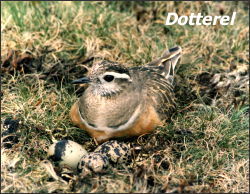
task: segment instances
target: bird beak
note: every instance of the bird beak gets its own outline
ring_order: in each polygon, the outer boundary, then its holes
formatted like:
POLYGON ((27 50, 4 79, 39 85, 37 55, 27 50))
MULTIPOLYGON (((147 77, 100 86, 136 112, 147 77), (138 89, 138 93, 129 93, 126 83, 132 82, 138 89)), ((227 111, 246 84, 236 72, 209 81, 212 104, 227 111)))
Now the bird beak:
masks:
POLYGON ((79 79, 78 79, 71 82, 73 84, 78 84, 89 83, 90 82, 90 78, 86 77, 84 77, 79 79))

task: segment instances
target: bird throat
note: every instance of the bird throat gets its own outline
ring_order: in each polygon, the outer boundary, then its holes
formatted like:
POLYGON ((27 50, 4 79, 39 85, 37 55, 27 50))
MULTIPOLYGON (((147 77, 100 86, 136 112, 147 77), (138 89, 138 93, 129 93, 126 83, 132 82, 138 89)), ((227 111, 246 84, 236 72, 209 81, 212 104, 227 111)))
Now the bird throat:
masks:
POLYGON ((93 88, 92 93, 97 96, 105 97, 109 98, 117 96, 122 93, 122 90, 120 89, 109 88, 101 86, 95 88, 93 88))

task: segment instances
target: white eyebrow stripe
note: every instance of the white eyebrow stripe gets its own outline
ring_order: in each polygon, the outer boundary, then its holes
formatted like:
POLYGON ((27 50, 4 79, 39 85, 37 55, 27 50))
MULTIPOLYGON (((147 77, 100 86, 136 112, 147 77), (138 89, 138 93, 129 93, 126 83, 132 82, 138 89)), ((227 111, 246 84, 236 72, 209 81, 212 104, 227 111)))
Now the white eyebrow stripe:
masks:
POLYGON ((108 75, 112 75, 116 78, 130 79, 130 76, 128 74, 124 73, 110 72, 105 72, 103 75, 103 76, 108 75))

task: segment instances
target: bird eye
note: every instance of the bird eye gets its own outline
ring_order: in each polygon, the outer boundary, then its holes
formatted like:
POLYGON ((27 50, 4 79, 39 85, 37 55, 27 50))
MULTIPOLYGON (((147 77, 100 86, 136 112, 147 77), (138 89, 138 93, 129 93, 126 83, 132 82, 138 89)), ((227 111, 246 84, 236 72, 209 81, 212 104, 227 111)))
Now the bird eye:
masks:
POLYGON ((114 76, 112 75, 105 75, 103 78, 105 81, 110 82, 114 80, 114 76))

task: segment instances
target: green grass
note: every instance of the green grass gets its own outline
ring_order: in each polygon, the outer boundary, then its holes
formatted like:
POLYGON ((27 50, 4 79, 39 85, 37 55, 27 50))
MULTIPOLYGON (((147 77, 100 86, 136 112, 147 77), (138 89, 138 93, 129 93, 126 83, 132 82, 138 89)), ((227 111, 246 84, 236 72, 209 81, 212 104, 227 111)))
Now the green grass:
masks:
MULTIPOLYGON (((248 74, 249 56, 249 6, 244 2, 51 2, 39 1, 37 2, 1 2, 1 33, 2 37, 1 52, 2 71, 1 76, 2 90, 1 115, 3 124, 4 118, 11 117, 21 121, 18 132, 19 142, 10 149, 1 148, 1 192, 8 192, 249 192, 249 78, 248 74), (42 164, 46 157, 46 150, 53 140, 69 139, 84 145, 87 150, 91 151, 96 147, 92 138, 71 123, 69 117, 70 108, 77 98, 80 89, 70 84, 70 80, 81 77, 85 72, 81 62, 91 57, 99 57, 130 65, 142 65, 160 56, 163 51, 179 44, 183 49, 183 56, 177 70, 175 81, 175 91, 178 108, 164 127, 157 128, 154 133, 137 138, 132 138, 126 141, 140 144, 142 149, 130 166, 118 166, 103 175, 94 174, 82 178, 75 174, 70 183, 55 180, 42 164), (164 26, 167 12, 176 12, 181 15, 201 12, 208 15, 219 15, 221 11, 226 15, 231 15, 233 11, 237 12, 236 24, 232 26, 178 26, 164 26), (220 77, 220 84, 212 84, 211 80, 217 73, 220 77), (26 53, 32 57, 15 64, 16 59, 21 59, 26 53), (15 56, 7 57, 11 51, 15 52, 15 56), (230 86, 225 85, 230 81, 230 86)), ((85 66, 91 65, 85 62, 85 66)))

